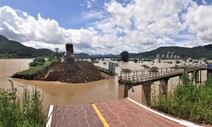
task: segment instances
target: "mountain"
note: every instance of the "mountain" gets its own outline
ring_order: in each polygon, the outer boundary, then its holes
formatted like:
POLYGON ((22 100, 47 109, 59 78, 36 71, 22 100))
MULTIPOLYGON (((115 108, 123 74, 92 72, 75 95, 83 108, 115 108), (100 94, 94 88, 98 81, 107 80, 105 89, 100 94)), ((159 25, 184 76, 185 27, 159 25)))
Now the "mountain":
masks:
POLYGON ((101 54, 94 55, 90 55, 85 53, 76 53, 75 56, 77 58, 115 58, 120 57, 118 55, 108 54, 101 55, 101 54))
MULTIPOLYGON (((0 58, 30 58, 40 56, 48 56, 52 54, 54 52, 48 49, 37 49, 30 47, 25 46, 20 43, 16 41, 10 40, 4 36, 0 35, 0 58)), ((160 47, 154 50, 146 52, 140 53, 134 54, 136 53, 129 53, 129 57, 136 57, 142 55, 142 57, 154 57, 158 54, 162 55, 162 54, 166 55, 169 51, 171 55, 171 53, 174 52, 174 55, 180 55, 182 59, 183 58, 187 57, 198 58, 205 58, 212 59, 212 44, 209 44, 209 45, 193 47, 194 48, 179 47, 175 46, 165 47, 160 47)), ((77 58, 114 58, 121 57, 118 55, 109 54, 101 55, 91 55, 84 53, 79 53, 74 55, 77 58)))
POLYGON ((203 46, 209 50, 212 50, 212 44, 207 45, 203 46))
POLYGON ((91 57, 96 58, 114 58, 119 57, 117 55, 109 54, 99 55, 101 54, 97 55, 99 54, 95 55, 91 55, 91 57))
POLYGON ((83 53, 76 53, 75 56, 77 58, 89 58, 91 56, 89 54, 83 53))
POLYGON ((136 56, 141 55, 144 57, 154 57, 158 54, 160 55, 164 54, 166 57, 166 55, 169 51, 171 55, 172 52, 174 52, 174 55, 180 55, 182 59, 183 58, 187 57, 198 58, 205 58, 212 59, 212 44, 209 44, 209 45, 193 47, 194 48, 189 48, 173 46, 167 47, 160 47, 154 50, 150 51, 137 54, 138 55, 136 56))
POLYGON ((4 36, 0 35, 0 58, 3 57, 9 58, 7 57, 12 58, 30 58, 40 56, 47 56, 53 53, 51 50, 47 49, 37 49, 30 47, 25 46, 22 44, 16 41, 10 40, 4 36))

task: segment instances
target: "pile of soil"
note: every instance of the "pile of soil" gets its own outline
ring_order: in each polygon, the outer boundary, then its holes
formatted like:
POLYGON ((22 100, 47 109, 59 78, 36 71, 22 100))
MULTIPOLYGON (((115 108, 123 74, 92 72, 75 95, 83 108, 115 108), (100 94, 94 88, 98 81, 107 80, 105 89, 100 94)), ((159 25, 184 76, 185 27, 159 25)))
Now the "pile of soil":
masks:
POLYGON ((51 66, 46 70, 36 75, 35 76, 33 79, 40 80, 52 81, 56 81, 72 83, 82 83, 94 81, 100 80, 106 78, 104 74, 97 69, 93 64, 93 63, 85 61, 76 61, 78 62, 71 63, 67 63, 65 62, 56 64, 51 66))

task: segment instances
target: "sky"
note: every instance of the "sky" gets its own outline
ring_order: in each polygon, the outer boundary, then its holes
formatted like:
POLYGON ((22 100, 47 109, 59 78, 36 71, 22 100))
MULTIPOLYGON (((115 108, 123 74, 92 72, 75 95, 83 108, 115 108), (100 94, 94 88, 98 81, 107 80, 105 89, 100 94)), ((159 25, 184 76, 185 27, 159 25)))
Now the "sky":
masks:
POLYGON ((0 34, 5 36, 12 40, 18 41, 27 46, 38 48, 47 48, 53 50, 58 47, 60 51, 65 51, 65 43, 73 43, 75 53, 102 54, 118 54, 125 50, 132 53, 136 53, 148 51, 163 46, 177 46, 192 47, 201 45, 212 44, 212 0, 0 0, 0 34))

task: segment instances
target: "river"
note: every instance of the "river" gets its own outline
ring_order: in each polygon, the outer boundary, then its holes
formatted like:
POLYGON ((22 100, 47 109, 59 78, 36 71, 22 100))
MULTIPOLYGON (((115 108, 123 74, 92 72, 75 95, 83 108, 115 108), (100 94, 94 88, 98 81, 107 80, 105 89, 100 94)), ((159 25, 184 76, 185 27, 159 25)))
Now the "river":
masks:
MULTIPOLYGON (((7 89, 11 87, 10 82, 7 80, 12 80, 14 84, 18 91, 18 93, 20 96, 23 90, 23 87, 27 87, 30 91, 35 85, 41 92, 44 95, 44 99, 43 103, 45 108, 48 108, 49 105, 66 105, 85 104, 97 102, 113 100, 118 98, 118 76, 108 79, 97 81, 86 83, 80 83, 76 84, 70 83, 66 83, 46 81, 28 80, 10 78, 10 76, 16 72, 29 68, 28 64, 33 60, 31 59, 0 59, 0 88, 4 88, 7 89)), ((119 66, 116 69, 116 71, 119 75, 121 68, 136 69, 142 69, 141 64, 145 64, 149 66, 166 67, 174 66, 174 64, 170 64, 162 62, 163 63, 157 63, 147 62, 141 63, 127 62, 129 63, 118 62, 119 66)), ((141 101, 141 86, 136 86, 138 87, 134 87, 135 92, 129 91, 129 97, 139 102, 141 101)), ((180 78, 176 77, 169 80, 169 89, 171 90, 177 84, 180 78)), ((108 67, 109 60, 106 60, 106 65, 102 63, 105 61, 101 61, 97 65, 105 67, 108 67)), ((155 82, 152 87, 157 89, 158 82, 155 82)))

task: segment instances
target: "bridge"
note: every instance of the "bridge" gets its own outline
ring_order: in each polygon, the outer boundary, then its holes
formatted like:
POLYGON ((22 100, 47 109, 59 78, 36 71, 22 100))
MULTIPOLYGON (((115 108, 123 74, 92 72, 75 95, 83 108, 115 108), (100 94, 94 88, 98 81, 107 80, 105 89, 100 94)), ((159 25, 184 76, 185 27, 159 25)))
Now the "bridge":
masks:
POLYGON ((119 98, 124 98, 128 97, 128 90, 132 88, 133 86, 137 86, 142 85, 142 100, 141 100, 144 105, 149 105, 151 97, 151 86, 154 82, 159 81, 160 81, 160 85, 158 86, 162 89, 158 91, 162 92, 160 93, 167 95, 168 91, 168 81, 169 79, 174 77, 179 76, 179 82, 182 82, 182 76, 185 72, 186 73, 193 75, 189 77, 193 78, 195 83, 201 83, 202 77, 202 70, 207 70, 207 77, 212 77, 212 70, 211 65, 188 65, 186 66, 176 67, 168 68, 164 68, 156 69, 158 68, 153 69, 133 70, 124 69, 120 72, 119 83, 119 98))
POLYGON ((151 84, 155 81, 160 81, 163 91, 166 92, 169 78, 177 76, 182 76, 184 72, 192 73, 195 78, 195 82, 201 82, 201 70, 207 70, 208 76, 212 77, 212 69, 205 66, 185 66, 180 68, 161 68, 156 71, 141 70, 125 71, 121 71, 119 82, 119 94, 123 97, 127 97, 128 90, 134 86, 142 85, 142 100, 143 104, 138 103, 133 100, 128 98, 106 102, 100 102, 91 104, 77 105, 52 105, 49 107, 48 120, 46 127, 79 127, 83 126, 94 127, 110 127, 128 126, 133 127, 144 126, 171 127, 186 127, 184 126, 193 127, 200 127, 200 126, 188 121, 183 120, 174 118, 153 110, 146 106, 150 100, 151 96, 151 84))

